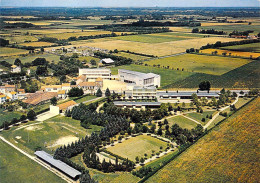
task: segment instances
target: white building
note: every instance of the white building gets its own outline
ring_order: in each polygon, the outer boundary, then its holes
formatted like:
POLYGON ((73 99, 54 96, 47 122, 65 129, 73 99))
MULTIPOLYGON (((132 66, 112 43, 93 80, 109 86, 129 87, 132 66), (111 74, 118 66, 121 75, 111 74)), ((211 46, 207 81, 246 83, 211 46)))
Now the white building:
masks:
POLYGON ((132 83, 136 86, 149 87, 151 86, 160 87, 160 79, 161 81, 160 75, 159 75, 152 73, 144 73, 133 71, 121 69, 119 69, 118 72, 119 77, 121 81, 128 83, 132 83))
POLYGON ((21 71, 21 67, 16 65, 12 65, 11 68, 11 72, 14 73, 20 73, 21 71))
POLYGON ((18 97, 17 92, 11 92, 7 94, 8 98, 9 96, 12 101, 14 100, 18 100, 18 97))
POLYGON ((155 86, 147 87, 146 88, 138 86, 134 86, 132 92, 132 98, 135 99, 155 99, 156 97, 157 90, 155 86))
POLYGON ((87 69, 83 68, 85 69, 79 69, 79 76, 85 76, 87 81, 92 80, 94 80, 98 78, 105 79, 110 79, 111 77, 111 70, 109 69, 95 68, 97 69, 87 69))
POLYGON ((6 103, 4 102, 7 100, 7 96, 5 95, 0 95, 0 104, 6 103))
POLYGON ((101 58, 100 63, 106 65, 110 65, 114 64, 114 61, 110 58, 104 58, 106 59, 102 59, 101 58))

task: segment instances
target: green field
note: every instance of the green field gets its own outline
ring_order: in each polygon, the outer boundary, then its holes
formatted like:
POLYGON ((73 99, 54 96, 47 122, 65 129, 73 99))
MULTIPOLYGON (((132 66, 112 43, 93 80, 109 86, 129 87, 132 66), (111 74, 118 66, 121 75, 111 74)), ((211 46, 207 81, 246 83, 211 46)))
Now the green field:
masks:
POLYGON ((169 66, 169 68, 172 68, 176 70, 178 67, 180 70, 184 69, 184 71, 203 73, 217 75, 221 75, 227 72, 246 64, 250 62, 250 60, 237 58, 233 58, 214 56, 199 55, 193 54, 186 54, 182 55, 171 57, 161 59, 157 59, 145 62, 144 63, 149 65, 151 66, 160 64, 160 67, 165 67, 169 66))
POLYGON ((170 127, 175 124, 178 124, 181 128, 185 128, 190 130, 196 127, 198 124, 193 121, 190 120, 182 116, 177 116, 167 119, 169 123, 169 125, 170 127))
POLYGON ((151 59, 151 57, 142 56, 129 53, 121 52, 115 54, 113 55, 120 56, 133 59, 135 61, 141 61, 149 59, 151 59))
POLYGON ((259 138, 260 104, 260 99, 258 98, 226 120, 220 125, 215 128, 179 156, 164 167, 145 182, 150 183, 158 182, 163 183, 177 182, 259 182, 260 180, 258 171, 259 169, 259 161, 260 157, 259 152, 259 138))
POLYGON ((130 70, 147 73, 151 72, 157 74, 159 74, 161 77, 161 87, 163 87, 171 84, 180 80, 182 80, 189 76, 193 75, 195 73, 192 73, 184 71, 179 71, 175 70, 165 69, 155 67, 138 65, 131 64, 133 65, 127 65, 116 67, 111 68, 112 74, 116 74, 118 73, 118 69, 125 69, 130 70))
POLYGON ((198 112, 190 113, 186 114, 186 116, 191 118, 201 123, 207 123, 210 119, 205 117, 207 116, 208 114, 208 116, 213 115, 214 112, 215 114, 215 111, 205 111, 202 113, 196 113, 198 112), (206 121, 204 122, 200 121, 203 119, 201 118, 205 118, 206 121))
POLYGON ((41 148, 49 153, 53 154, 56 148, 60 147, 59 146, 73 142, 80 138, 85 137, 88 133, 84 131, 67 123, 49 122, 42 123, 38 123, 27 127, 19 126, 15 128, 14 127, 2 134, 9 140, 14 143, 19 147, 32 155, 37 148, 41 148))
POLYGON ((1 108, 0 111, 0 124, 1 126, 3 122, 8 121, 6 122, 11 122, 12 119, 15 118, 19 119, 22 114, 18 112, 8 112, 1 108))
POLYGON ((260 62, 258 61, 254 61, 250 63, 242 66, 224 74, 220 76, 198 73, 188 77, 183 80, 180 80, 170 85, 164 87, 167 88, 196 88, 198 87, 200 82, 205 81, 210 81, 211 85, 211 87, 216 88, 224 88, 222 87, 229 88, 260 88, 260 69, 259 71, 260 66, 260 62))
POLYGON ((78 99, 74 100, 74 98, 70 98, 70 99, 75 101, 76 103, 80 103, 85 102, 89 100, 91 100, 97 98, 96 96, 85 96, 85 97, 78 99))
POLYGON ((37 58, 47 58, 45 59, 51 63, 53 60, 56 64, 60 59, 61 58, 57 55, 44 53, 45 54, 40 54, 27 56, 23 57, 19 56, 20 57, 9 57, 5 59, 4 60, 12 64, 13 64, 16 58, 19 58, 20 59, 22 63, 32 62, 33 61, 37 58))
POLYGON ((167 147, 167 143, 153 137, 145 135, 139 135, 141 136, 133 137, 127 140, 117 144, 114 146, 107 148, 107 150, 122 157, 127 158, 130 160, 135 161, 136 156, 140 157, 138 158, 144 157, 144 155, 146 152, 149 158, 152 153, 152 150, 156 151, 154 152, 159 152, 160 150, 160 146, 164 147, 163 148, 163 150, 167 147))
POLYGON ((208 29, 212 29, 219 30, 229 33, 235 31, 233 30, 242 31, 246 31, 251 30, 255 32, 253 33, 258 33, 260 29, 260 25, 259 24, 257 25, 251 24, 253 25, 244 25, 239 24, 235 25, 220 25, 210 26, 206 26, 198 27, 199 29, 203 29, 202 28, 206 30, 208 29))
POLYGON ((235 51, 250 52, 260 53, 260 43, 253 43, 251 44, 237 45, 233 46, 221 47, 221 49, 235 51))
POLYGON ((3 56, 3 57, 10 56, 25 54, 27 54, 30 52, 27 50, 14 48, 4 47, 0 47, 0 57, 3 56))
POLYGON ((9 182, 16 183, 24 182, 31 183, 39 182, 44 183, 48 183, 53 182, 51 183, 67 182, 57 176, 56 175, 40 165, 19 152, 18 151, 1 140, 0 141, 0 165, 1 169, 0 173, 1 181, 3 183, 11 183, 9 182))

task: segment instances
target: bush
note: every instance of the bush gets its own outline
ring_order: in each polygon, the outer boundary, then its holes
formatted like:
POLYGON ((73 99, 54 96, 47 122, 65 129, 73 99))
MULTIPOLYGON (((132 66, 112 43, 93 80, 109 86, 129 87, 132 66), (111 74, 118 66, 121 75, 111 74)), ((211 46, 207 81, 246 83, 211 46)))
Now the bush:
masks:
POLYGON ((36 119, 36 113, 32 110, 31 110, 27 113, 27 117, 30 121, 34 121, 32 120, 36 119))
POLYGON ((78 97, 83 95, 84 94, 83 89, 79 88, 71 88, 73 89, 69 90, 68 95, 70 97, 78 97))

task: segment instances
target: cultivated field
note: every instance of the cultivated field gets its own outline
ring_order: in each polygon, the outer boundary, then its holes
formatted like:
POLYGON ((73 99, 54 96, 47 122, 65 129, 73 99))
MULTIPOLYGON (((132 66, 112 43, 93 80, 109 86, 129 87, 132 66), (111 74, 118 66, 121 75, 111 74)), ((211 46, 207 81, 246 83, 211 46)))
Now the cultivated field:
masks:
POLYGON ((114 146, 107 148, 107 150, 113 153, 133 161, 135 161, 136 156, 140 157, 144 157, 145 152, 149 158, 152 153, 152 150, 156 151, 154 152, 159 152, 160 150, 160 146, 162 146, 164 150, 167 146, 167 143, 153 137, 145 135, 139 135, 141 136, 133 137, 127 140, 117 144, 114 146))
POLYGON ((218 49, 204 49, 206 50, 201 50, 200 53, 207 54, 211 54, 216 51, 217 51, 217 55, 223 55, 221 54, 226 53, 227 57, 230 56, 239 57, 252 58, 256 58, 260 57, 260 53, 245 52, 239 51, 224 50, 218 49))
POLYGON ((178 124, 181 128, 185 128, 190 130, 196 127, 198 124, 193 121, 186 118, 182 116, 177 116, 167 119, 169 123, 169 125, 170 127, 175 124, 178 124))
POLYGON ((206 30, 208 29, 223 30, 225 32, 229 33, 235 31, 233 30, 242 31, 246 31, 251 30, 255 32, 252 34, 258 33, 260 29, 260 25, 259 24, 255 24, 253 23, 252 25, 244 24, 239 24, 227 25, 229 26, 225 25, 214 25, 198 27, 199 29, 203 29, 202 28, 206 30))
POLYGON ((120 56, 133 59, 135 61, 141 61, 146 60, 152 58, 150 57, 142 56, 129 53, 124 52, 120 52, 113 55, 120 56))
POLYGON ((165 183, 174 181, 177 182, 252 182, 258 182, 260 181, 258 172, 260 155, 258 150, 259 144, 259 138, 260 104, 260 100, 258 97, 257 99, 223 122, 220 126, 216 127, 210 132, 178 157, 163 168, 153 176, 145 182, 158 182, 165 183))
POLYGON ((184 71, 206 73, 216 75, 221 75, 225 73, 241 66, 250 62, 250 60, 236 58, 232 58, 215 56, 210 56, 191 54, 186 54, 178 56, 177 56, 160 59, 157 59, 145 62, 144 63, 149 65, 151 66, 160 64, 160 67, 165 67, 169 66, 170 68, 176 70, 178 67, 180 71, 181 70, 184 69, 184 71))
POLYGON ((260 53, 260 43, 252 43, 254 44, 249 44, 241 45, 231 46, 223 47, 220 49, 235 51, 247 52, 251 52, 260 53))
POLYGON ((23 35, 14 35, 16 36, 9 34, 5 35, 1 34, 1 37, 4 39, 8 39, 10 43, 19 43, 17 44, 27 42, 37 41, 38 40, 37 38, 33 36, 23 35))
POLYGON ((0 48, 0 56, 13 56, 17 55, 26 54, 30 52, 27 50, 19 49, 15 48, 1 47, 0 48))
POLYGON ((27 157, 19 152, 15 149, 1 140, 0 141, 0 149, 1 159, 0 157, 1 170, 0 172, 1 182, 36 182, 47 183, 51 182, 60 183, 66 182, 60 178, 53 173, 27 157))
POLYGON ((56 43, 42 42, 31 42, 27 43, 23 43, 18 45, 25 46, 40 47, 51 46, 56 45, 54 44, 56 43))

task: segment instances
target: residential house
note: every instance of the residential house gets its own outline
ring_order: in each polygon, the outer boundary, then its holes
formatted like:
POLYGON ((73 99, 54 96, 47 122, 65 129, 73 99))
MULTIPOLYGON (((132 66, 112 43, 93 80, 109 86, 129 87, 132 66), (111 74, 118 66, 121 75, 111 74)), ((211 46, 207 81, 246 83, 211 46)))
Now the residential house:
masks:
POLYGON ((0 104, 2 104, 6 102, 7 98, 7 96, 1 93, 0 96, 0 104))
POLYGON ((11 92, 6 94, 8 95, 7 96, 11 98, 9 99, 13 101, 14 100, 18 100, 18 96, 17 92, 11 92))
POLYGON ((24 100, 23 101, 23 102, 33 106, 41 104, 48 102, 51 98, 56 97, 58 97, 58 93, 56 92, 48 92, 38 91, 35 93, 31 93, 26 95, 26 99, 24 100))
POLYGON ((14 73, 20 73, 21 71, 21 67, 16 65, 12 65, 11 68, 11 72, 14 73))

